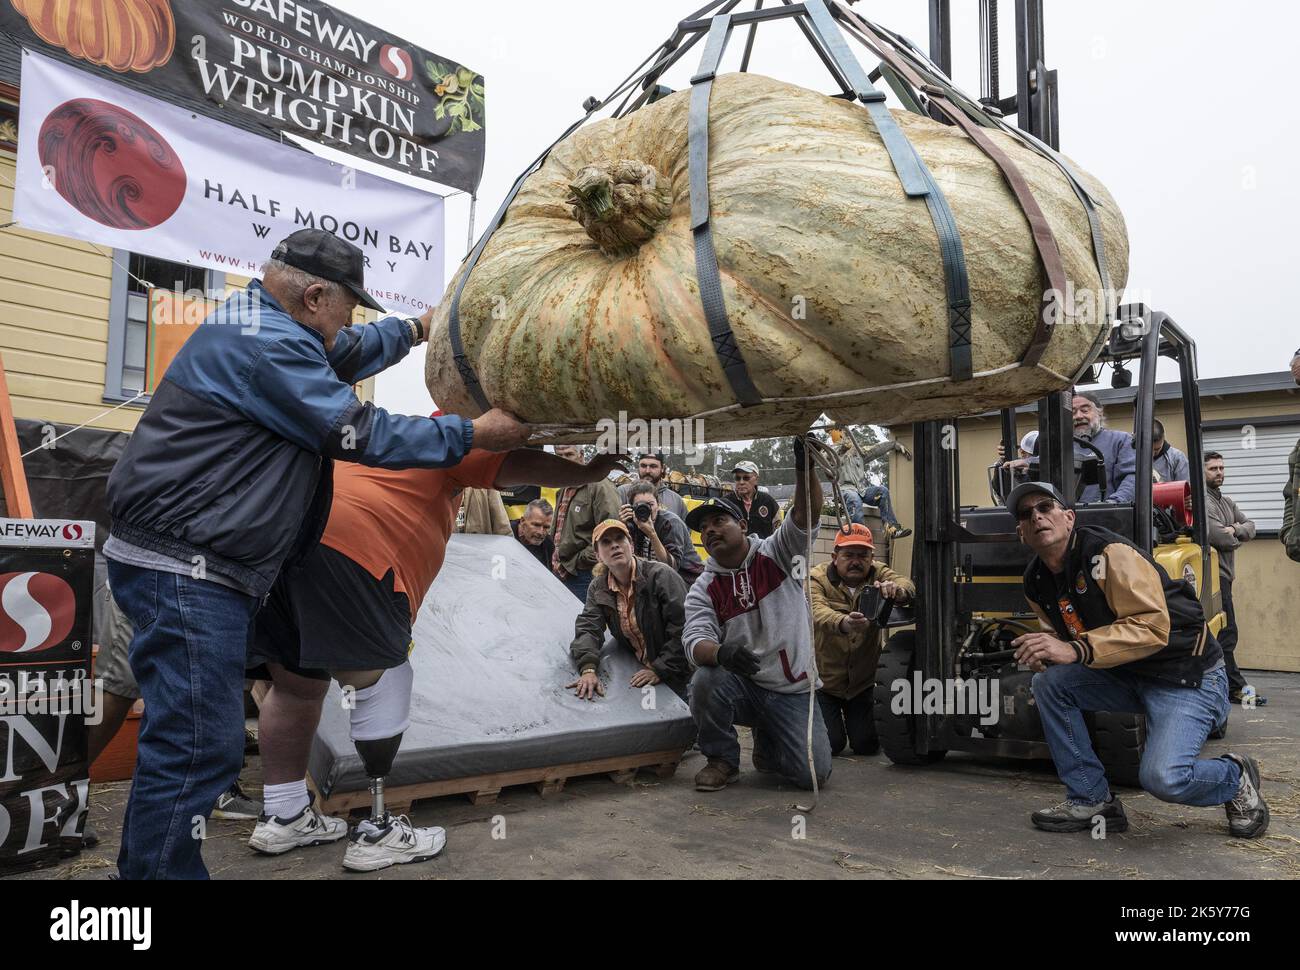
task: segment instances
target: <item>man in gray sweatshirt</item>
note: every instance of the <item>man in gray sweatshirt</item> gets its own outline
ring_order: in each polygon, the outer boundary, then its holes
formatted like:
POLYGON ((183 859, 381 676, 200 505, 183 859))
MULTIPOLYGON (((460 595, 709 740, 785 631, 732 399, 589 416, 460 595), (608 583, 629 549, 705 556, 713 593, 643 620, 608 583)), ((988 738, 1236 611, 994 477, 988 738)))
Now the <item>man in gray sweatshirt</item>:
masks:
MULTIPOLYGON (((801 582, 808 572, 809 519, 805 496, 822 494, 815 472, 805 457, 802 437, 795 442, 796 487, 789 513, 772 536, 761 539, 749 535, 743 507, 728 497, 715 498, 689 512, 687 526, 699 532, 710 561, 687 595, 682 643, 694 673, 690 687, 690 707, 699 732, 699 746, 708 763, 695 777, 696 790, 716 791, 739 779, 740 745, 734 725, 751 726, 754 736, 753 764, 758 771, 776 773, 797 787, 812 788, 806 741, 810 691, 821 686, 815 668, 810 617, 801 582)), ((813 704, 813 765, 820 786, 832 771, 828 734, 818 708, 813 704)))
MULTIPOLYGON (((1214 450, 1204 455, 1208 533, 1211 546, 1218 551, 1220 579, 1223 606, 1227 616, 1227 624, 1217 638, 1222 648, 1228 676, 1229 699, 1234 703, 1242 704, 1244 691, 1253 695, 1254 691, 1248 685, 1235 660, 1235 648, 1239 640, 1232 595, 1236 548, 1256 536, 1256 524, 1244 515, 1233 499, 1223 494, 1221 490, 1225 477, 1225 463, 1222 455, 1214 450)), ((1258 706, 1265 702, 1264 698, 1255 695, 1251 704, 1258 706)))

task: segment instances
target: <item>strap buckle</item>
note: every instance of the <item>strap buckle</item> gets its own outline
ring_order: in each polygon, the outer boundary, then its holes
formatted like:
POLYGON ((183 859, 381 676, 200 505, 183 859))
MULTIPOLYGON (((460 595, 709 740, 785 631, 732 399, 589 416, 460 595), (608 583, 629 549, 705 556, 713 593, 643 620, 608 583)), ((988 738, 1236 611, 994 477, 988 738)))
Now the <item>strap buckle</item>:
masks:
POLYGON ((716 71, 711 70, 707 72, 698 73, 692 77, 690 83, 693 85, 713 81, 716 77, 716 71))
POLYGON ((859 92, 858 99, 863 103, 882 103, 886 101, 886 95, 882 90, 873 90, 865 92, 859 92))

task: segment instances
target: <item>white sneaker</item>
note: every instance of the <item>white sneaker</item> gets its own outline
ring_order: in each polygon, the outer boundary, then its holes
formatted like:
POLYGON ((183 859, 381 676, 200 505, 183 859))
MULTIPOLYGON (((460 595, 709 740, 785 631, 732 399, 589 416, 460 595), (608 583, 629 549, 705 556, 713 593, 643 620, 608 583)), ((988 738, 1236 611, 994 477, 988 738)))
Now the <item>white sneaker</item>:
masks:
POLYGON ((343 862, 345 868, 355 871, 374 871, 396 864, 406 864, 431 859, 443 849, 446 843, 446 831, 440 827, 413 827, 406 816, 389 816, 386 825, 380 826, 368 820, 360 822, 350 835, 343 862))
POLYGON ((310 803, 292 819, 284 819, 274 816, 262 816, 249 839, 249 847, 266 854, 277 855, 298 847, 315 845, 338 841, 347 835, 348 825, 344 819, 323 816, 310 803))

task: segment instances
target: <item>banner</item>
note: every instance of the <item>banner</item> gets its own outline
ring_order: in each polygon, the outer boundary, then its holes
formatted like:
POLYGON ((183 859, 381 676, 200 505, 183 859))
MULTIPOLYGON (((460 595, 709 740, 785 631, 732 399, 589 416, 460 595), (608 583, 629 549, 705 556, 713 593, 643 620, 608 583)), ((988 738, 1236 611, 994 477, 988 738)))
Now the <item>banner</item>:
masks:
POLYGON ((173 103, 203 102, 207 113, 236 115, 242 123, 263 125, 329 146, 386 167, 473 192, 481 179, 485 146, 483 77, 453 60, 434 54, 314 0, 0 0, 0 29, 27 46, 44 51, 173 103))
POLYGON ((14 218, 22 226, 173 261, 244 275, 256 275, 278 241, 304 226, 322 228, 356 244, 366 255, 365 286, 381 305, 406 313, 421 315, 442 296, 444 267, 444 207, 439 196, 351 169, 220 124, 30 52, 24 52, 19 120, 19 141, 14 218))
POLYGON ((91 688, 94 523, 89 521, 0 519, 0 871, 38 866, 79 851, 88 799, 89 775, 86 720, 99 712, 99 697, 91 688))

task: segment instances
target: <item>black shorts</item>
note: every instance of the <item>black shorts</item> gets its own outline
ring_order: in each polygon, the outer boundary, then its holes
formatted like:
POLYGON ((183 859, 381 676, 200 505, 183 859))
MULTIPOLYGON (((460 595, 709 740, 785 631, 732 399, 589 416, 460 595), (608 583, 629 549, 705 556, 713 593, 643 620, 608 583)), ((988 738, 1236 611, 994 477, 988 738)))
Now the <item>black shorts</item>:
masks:
POLYGON ((300 564, 284 567, 257 616, 247 664, 247 675, 253 679, 270 679, 264 665, 272 661, 294 673, 316 679, 328 679, 330 670, 382 670, 400 666, 409 656, 412 641, 408 597, 394 590, 394 572, 390 568, 381 582, 353 560, 328 546, 318 545, 300 564))

